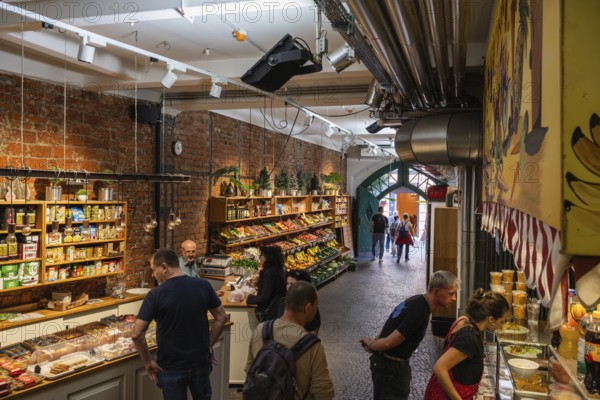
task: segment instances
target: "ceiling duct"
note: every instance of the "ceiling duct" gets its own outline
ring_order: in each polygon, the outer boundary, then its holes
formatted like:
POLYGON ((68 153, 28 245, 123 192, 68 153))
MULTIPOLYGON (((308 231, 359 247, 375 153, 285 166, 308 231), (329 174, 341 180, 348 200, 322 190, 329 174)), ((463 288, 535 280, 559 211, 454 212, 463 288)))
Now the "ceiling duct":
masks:
POLYGON ((451 165, 455 166, 474 165, 481 163, 482 132, 482 112, 466 112, 464 113, 440 114, 408 121, 397 130, 395 141, 395 149, 401 161, 407 164, 438 165, 451 165))
POLYGON ((374 47, 379 58, 384 65, 391 76, 403 99, 408 103, 411 108, 416 108, 419 104, 417 92, 410 74, 401 56, 394 49, 398 46, 389 24, 377 2, 370 0, 348 0, 348 4, 354 15, 362 26, 366 34, 374 47))
POLYGON ((467 17, 468 9, 464 0, 451 0, 450 3, 451 39, 452 49, 452 58, 453 66, 452 70, 453 80, 451 90, 453 96, 459 98, 462 93, 462 84, 465 72, 467 45, 467 17))
POLYGON ((448 97, 448 76, 449 72, 448 51, 445 20, 444 13, 444 5, 443 0, 423 0, 418 2, 420 9, 420 15, 426 38, 428 43, 431 48, 436 67, 435 76, 435 82, 439 95, 440 105, 445 107, 448 97))
MULTIPOLYGON (((431 76, 431 65, 420 28, 419 10, 414 1, 384 0, 385 9, 400 45, 404 59, 413 79, 416 84, 419 96, 423 106, 430 108, 435 106, 435 92, 431 76)), ((391 51, 392 47, 387 50, 391 51)))

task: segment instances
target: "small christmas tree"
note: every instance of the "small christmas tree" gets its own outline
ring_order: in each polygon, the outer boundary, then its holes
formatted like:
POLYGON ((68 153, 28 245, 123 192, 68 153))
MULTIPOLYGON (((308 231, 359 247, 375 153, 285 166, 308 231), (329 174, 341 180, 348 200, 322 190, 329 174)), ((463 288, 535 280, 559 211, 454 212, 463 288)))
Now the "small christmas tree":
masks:
POLYGON ((306 189, 307 189, 306 184, 306 179, 304 174, 300 169, 296 174, 296 178, 297 182, 298 190, 302 192, 303 191, 306 189))
POLYGON ((312 178, 311 176, 309 187, 310 191, 320 191, 321 189, 318 177, 317 177, 316 173, 313 173, 312 178))
POLYGON ((286 171, 282 171, 279 175, 276 176, 275 180, 275 184, 276 188, 280 190, 282 193, 288 190, 289 190, 289 179, 288 175, 286 171))
POLYGON ((263 167, 259 173, 258 177, 256 179, 255 184, 262 190, 270 190, 272 186, 271 185, 270 177, 266 167, 263 167))
POLYGON ((292 173, 292 174, 289 175, 289 189, 291 192, 298 191, 299 189, 297 175, 292 173))

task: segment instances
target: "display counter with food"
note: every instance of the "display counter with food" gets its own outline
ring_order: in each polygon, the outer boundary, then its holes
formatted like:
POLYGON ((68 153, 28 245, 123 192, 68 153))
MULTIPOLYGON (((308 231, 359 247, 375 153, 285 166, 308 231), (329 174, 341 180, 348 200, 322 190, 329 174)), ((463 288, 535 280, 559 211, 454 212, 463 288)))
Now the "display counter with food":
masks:
MULTIPOLYGON (((125 299, 103 298, 103 302, 73 310, 61 311, 39 310, 35 317, 2 322, 0 334, 9 341, 3 340, 4 347, 0 348, 0 397, 14 399, 42 400, 53 399, 119 398, 153 400, 162 398, 162 393, 148 377, 131 340, 135 318, 134 314, 125 314, 119 311, 138 310, 143 296, 138 295, 125 299)), ((215 355, 221 362, 214 368, 210 378, 213 388, 213 399, 227 399, 229 386, 230 332, 231 323, 227 323, 221 337, 213 348, 215 355)), ((146 336, 149 346, 153 349, 156 345, 156 323, 151 323, 146 336)), ((209 326, 213 318, 209 313, 209 326)))

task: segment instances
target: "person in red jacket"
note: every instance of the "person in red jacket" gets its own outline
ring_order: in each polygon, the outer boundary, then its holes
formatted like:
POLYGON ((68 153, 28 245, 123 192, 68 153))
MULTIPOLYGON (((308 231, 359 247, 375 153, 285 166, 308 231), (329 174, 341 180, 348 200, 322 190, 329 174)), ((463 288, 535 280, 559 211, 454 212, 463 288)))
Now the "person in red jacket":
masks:
POLYGON ((402 256, 402 251, 404 245, 405 247, 405 261, 409 261, 409 247, 414 244, 412 236, 412 230, 413 228, 407 213, 404 213, 402 221, 398 225, 396 231, 396 237, 395 242, 397 246, 397 263, 399 263, 402 256))

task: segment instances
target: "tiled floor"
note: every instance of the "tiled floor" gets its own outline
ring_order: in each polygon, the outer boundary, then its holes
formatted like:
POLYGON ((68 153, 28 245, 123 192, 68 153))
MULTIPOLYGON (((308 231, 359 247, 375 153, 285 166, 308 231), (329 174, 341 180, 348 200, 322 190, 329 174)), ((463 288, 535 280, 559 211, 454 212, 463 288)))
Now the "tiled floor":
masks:
MULTIPOLYGON (((426 279, 424 251, 413 248, 408 262, 402 261, 398 264, 390 254, 386 253, 381 264, 369 261, 371 255, 367 254, 360 258, 358 270, 354 272, 347 272, 319 290, 320 307, 322 327, 319 335, 325 347, 331 376, 335 387, 336 394, 335 398, 341 400, 366 400, 372 398, 372 387, 368 362, 368 354, 364 352, 358 342, 361 337, 377 335, 390 312, 400 301, 414 294, 425 292, 426 279)), ((422 399, 438 350, 435 338, 428 332, 424 340, 411 359, 413 375, 411 390, 411 399, 422 399)), ((231 399, 242 399, 241 395, 232 388, 231 399)))

